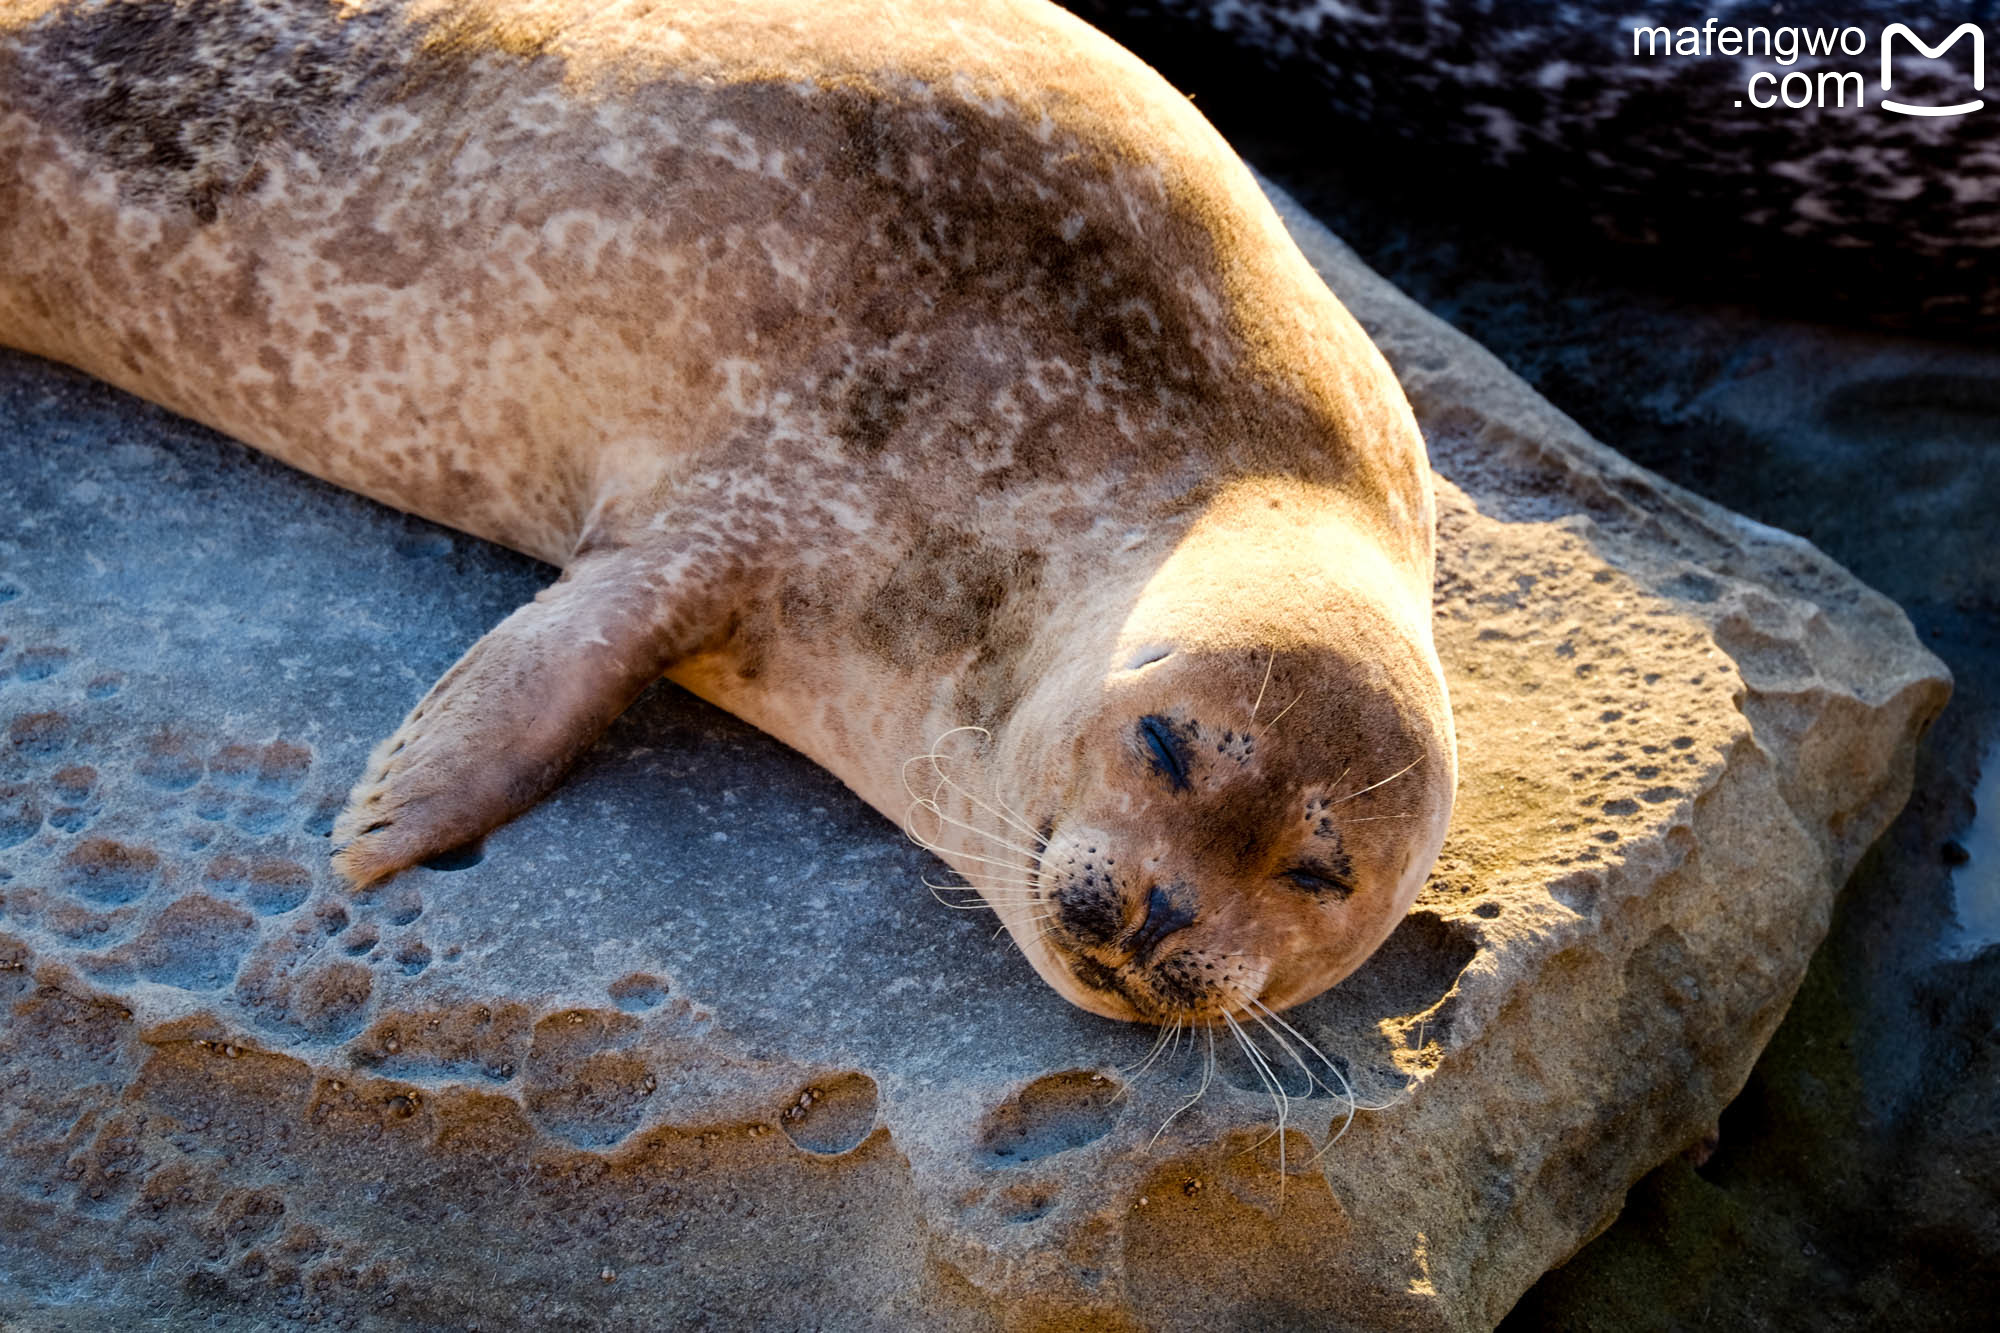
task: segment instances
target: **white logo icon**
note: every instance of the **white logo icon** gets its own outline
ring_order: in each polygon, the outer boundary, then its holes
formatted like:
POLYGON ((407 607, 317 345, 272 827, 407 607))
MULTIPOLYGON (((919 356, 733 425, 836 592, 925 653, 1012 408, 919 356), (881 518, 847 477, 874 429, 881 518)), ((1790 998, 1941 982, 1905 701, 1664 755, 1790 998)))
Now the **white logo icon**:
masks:
MULTIPOLYGON (((1901 22, 1890 25, 1884 32, 1881 43, 1881 88, 1885 94, 1891 89, 1892 41, 1899 34, 1928 58, 1939 58, 1963 36, 1971 35, 1973 54, 1973 89, 1983 91, 1984 84, 1985 54, 1984 34, 1981 28, 1970 22, 1960 25, 1945 40, 1934 46, 1927 43, 1901 22)), ((1885 98, 1878 103, 1882 109, 1914 116, 1949 116, 1966 114, 1983 108, 1984 102, 1980 98, 1943 107, 1910 105, 1885 98)))

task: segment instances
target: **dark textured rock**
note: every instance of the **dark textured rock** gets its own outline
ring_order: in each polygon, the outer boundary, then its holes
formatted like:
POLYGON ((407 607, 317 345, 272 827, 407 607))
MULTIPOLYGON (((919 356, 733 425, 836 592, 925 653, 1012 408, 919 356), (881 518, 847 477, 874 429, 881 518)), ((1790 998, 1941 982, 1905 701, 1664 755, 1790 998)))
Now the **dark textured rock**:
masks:
POLYGON ((1795 299, 1853 312, 1944 327, 2000 328, 2000 108, 1947 117, 1895 114, 1882 100, 1937 108, 1979 99, 1967 37, 1934 60, 1898 40, 1891 89, 1880 87, 1883 33, 1899 21, 1933 44, 1971 21, 1991 47, 2000 37, 1990 4, 1953 0, 1916 11, 1896 0, 1803 1, 1777 6, 1740 0, 1525 5, 1453 0, 1326 0, 1064 0, 1214 107, 1232 101, 1253 116, 1287 91, 1292 140, 1348 162, 1375 150, 1389 172, 1439 176, 1444 208, 1489 200, 1492 226, 1520 219, 1525 233, 1586 218, 1606 234, 1707 257, 1715 297, 1740 300, 1747 267, 1767 272, 1795 299), (1697 28, 1713 15, 1720 28, 1768 30, 1758 54, 1634 55, 1634 27, 1697 28), (1850 50, 1808 55, 1782 35, 1770 54, 1768 29, 1851 29, 1850 50), (1811 106, 1763 106, 1786 74, 1804 75, 1786 94, 1811 106), (1851 77, 1819 101, 1821 75, 1851 77), (1294 82, 1275 86, 1261 64, 1294 82), (1217 57, 1233 45, 1236 66, 1217 57))

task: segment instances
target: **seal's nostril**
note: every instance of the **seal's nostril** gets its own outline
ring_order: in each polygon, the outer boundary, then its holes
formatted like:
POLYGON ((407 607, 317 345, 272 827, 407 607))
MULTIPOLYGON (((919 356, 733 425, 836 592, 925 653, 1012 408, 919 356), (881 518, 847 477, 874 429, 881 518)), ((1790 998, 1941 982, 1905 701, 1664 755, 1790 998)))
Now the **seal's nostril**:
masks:
POLYGON ((1147 918, 1132 937, 1131 945, 1141 962, 1145 962, 1168 936, 1194 923, 1195 913, 1176 907, 1165 891, 1156 886, 1150 890, 1147 901, 1147 918))

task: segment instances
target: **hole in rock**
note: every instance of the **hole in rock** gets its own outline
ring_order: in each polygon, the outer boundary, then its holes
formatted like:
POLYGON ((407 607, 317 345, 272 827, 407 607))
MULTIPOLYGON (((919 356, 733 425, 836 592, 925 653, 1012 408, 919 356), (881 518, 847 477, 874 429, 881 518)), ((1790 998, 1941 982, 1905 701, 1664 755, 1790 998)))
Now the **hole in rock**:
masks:
POLYGON ((22 752, 33 755, 45 755, 55 753, 69 743, 72 732, 71 719, 59 712, 50 711, 16 716, 9 726, 9 737, 11 744, 22 752))
POLYGON ((483 839, 475 839, 437 854, 419 863, 426 869, 443 872, 452 872, 466 870, 481 863, 484 858, 483 839))
POLYGON ((43 821, 43 811, 31 788, 21 784, 0 784, 0 848, 14 846, 26 840, 39 831, 43 821))
POLYGON ((381 905, 386 919, 392 926, 406 926, 416 921, 424 911, 421 898, 415 890, 408 888, 394 891, 386 896, 381 905))
POLYGON ((795 1144, 805 1151, 820 1155, 838 1155, 859 1146, 874 1126, 880 1095, 873 1079, 859 1072, 848 1072, 805 1086, 780 1115, 780 1125, 795 1144))
POLYGON ((662 1002, 668 992, 667 983, 658 977, 643 973, 632 973, 608 986, 608 993, 619 1008, 627 1012, 640 1012, 654 1008, 662 1002))
POLYGON ((621 1051, 600 1051, 579 1060, 565 1062, 558 1078, 537 1082, 529 1088, 526 1100, 529 1113, 543 1128, 584 1149, 612 1147, 638 1126, 658 1081, 637 1054, 621 1051))
POLYGON ((227 903, 201 894, 191 894, 168 905, 136 941, 131 952, 141 974, 148 980, 190 991, 218 990, 232 980, 257 937, 252 917, 227 903))
POLYGON ((64 860, 64 879, 69 889, 85 899, 102 904, 118 904, 131 901, 143 895, 151 886, 159 866, 159 856, 149 848, 129 845, 102 838, 91 838, 77 845, 64 860))
POLYGON ((1478 941, 1473 927, 1425 910, 1412 911, 1368 962, 1328 994, 1341 997, 1343 1008, 1358 1005, 1374 1018, 1407 1018, 1432 1008, 1452 990, 1459 976, 1478 953, 1478 941))
POLYGON ((994 1200, 1001 1220, 1011 1225, 1023 1225, 1041 1219, 1055 1206, 1055 1190, 1045 1185, 1017 1184, 1000 1191, 994 1200))
POLYGON ((16 676, 23 681, 37 681, 46 679, 62 670, 70 655, 67 650, 54 647, 37 647, 24 650, 15 661, 14 670, 16 676))
POLYGON ((178 732, 164 731, 146 739, 144 755, 137 761, 136 770, 150 785, 163 790, 176 791, 192 787, 201 777, 203 769, 190 738, 178 732))
POLYGON ((1025 1163, 1087 1145, 1108 1133, 1117 1119, 1112 1101, 1123 1087, 1117 1080, 1097 1072, 1078 1069, 1039 1077, 986 1115, 977 1136, 981 1153, 996 1163, 1025 1163))

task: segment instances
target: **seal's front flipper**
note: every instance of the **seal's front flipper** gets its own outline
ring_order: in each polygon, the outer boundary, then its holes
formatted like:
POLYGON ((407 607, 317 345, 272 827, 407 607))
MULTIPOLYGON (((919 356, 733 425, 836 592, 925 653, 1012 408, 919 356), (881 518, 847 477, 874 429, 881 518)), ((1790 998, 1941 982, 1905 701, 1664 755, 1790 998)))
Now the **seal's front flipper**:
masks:
POLYGON ((377 747, 334 828, 334 869, 361 887, 478 837, 529 807, 556 784, 570 764, 696 637, 695 619, 675 592, 674 558, 650 560, 628 548, 580 558, 553 584, 479 640, 433 687, 392 736, 377 747))

